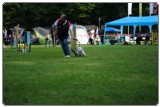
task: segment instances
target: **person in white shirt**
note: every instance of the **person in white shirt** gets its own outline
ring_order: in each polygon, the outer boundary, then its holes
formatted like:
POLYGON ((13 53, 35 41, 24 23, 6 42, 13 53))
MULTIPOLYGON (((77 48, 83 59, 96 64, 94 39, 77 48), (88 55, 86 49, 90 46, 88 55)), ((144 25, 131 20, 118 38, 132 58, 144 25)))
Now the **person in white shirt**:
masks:
POLYGON ((94 28, 96 29, 95 33, 94 44, 95 45, 99 44, 100 41, 99 32, 99 31, 98 26, 94 28))
POLYGON ((93 39, 94 41, 94 37, 95 31, 94 26, 91 31, 89 33, 89 44, 93 45, 94 43, 93 39))
POLYGON ((119 41, 121 36, 119 36, 121 35, 117 33, 115 39, 110 40, 111 45, 113 45, 119 41))
POLYGON ((5 29, 3 29, 3 37, 7 37, 7 30, 5 29))
POLYGON ((100 35, 96 35, 95 40, 94 38, 95 42, 95 45, 98 45, 99 44, 101 40, 99 36, 100 35))
POLYGON ((116 37, 115 38, 116 41, 118 42, 119 41, 121 36, 117 33, 116 37))

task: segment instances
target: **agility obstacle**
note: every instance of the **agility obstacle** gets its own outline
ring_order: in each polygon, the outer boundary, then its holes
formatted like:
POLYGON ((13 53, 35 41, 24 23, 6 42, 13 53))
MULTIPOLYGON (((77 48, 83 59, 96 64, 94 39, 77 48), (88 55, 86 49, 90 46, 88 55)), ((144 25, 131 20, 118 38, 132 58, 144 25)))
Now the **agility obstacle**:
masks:
POLYGON ((18 50, 17 48, 18 52, 31 52, 31 44, 30 39, 31 35, 29 31, 27 31, 26 33, 25 31, 24 38, 20 38, 18 42, 16 41, 18 44, 18 50))
POLYGON ((76 29, 76 22, 73 26, 72 30, 70 31, 71 37, 71 50, 72 52, 76 52, 77 48, 77 40, 74 38, 78 38, 75 36, 77 36, 76 32, 77 34, 76 29))

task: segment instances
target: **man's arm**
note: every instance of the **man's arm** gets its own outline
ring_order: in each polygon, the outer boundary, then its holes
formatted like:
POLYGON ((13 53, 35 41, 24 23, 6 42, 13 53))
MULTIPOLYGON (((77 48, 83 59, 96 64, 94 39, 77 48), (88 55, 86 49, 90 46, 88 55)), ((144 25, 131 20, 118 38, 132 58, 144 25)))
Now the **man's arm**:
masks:
POLYGON ((58 18, 53 25, 53 26, 55 29, 58 25, 58 18))
POLYGON ((73 26, 69 21, 69 31, 71 35, 71 36, 74 40, 78 41, 77 37, 76 39, 75 36, 73 33, 72 28, 73 30, 73 26))
POLYGON ((58 29, 57 30, 58 23, 58 19, 53 23, 55 24, 52 24, 53 35, 55 35, 57 33, 58 29))

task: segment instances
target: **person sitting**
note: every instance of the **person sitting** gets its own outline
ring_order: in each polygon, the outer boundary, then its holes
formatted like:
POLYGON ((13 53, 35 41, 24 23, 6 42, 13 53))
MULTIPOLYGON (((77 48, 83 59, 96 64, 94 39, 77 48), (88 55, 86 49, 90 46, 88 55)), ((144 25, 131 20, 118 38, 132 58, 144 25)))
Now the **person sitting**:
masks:
POLYGON ((146 37, 144 41, 144 44, 147 45, 150 39, 150 34, 148 33, 147 32, 146 37))
POLYGON ((94 44, 97 45, 101 42, 101 40, 99 36, 100 35, 96 35, 95 39, 94 40, 94 44))
POLYGON ((110 41, 111 45, 113 45, 119 41, 120 41, 120 36, 117 32, 115 39, 111 39, 110 41))
POLYGON ((139 41, 142 41, 142 37, 141 34, 142 36, 141 31, 139 31, 138 35, 137 33, 136 43, 137 45, 141 45, 141 42, 139 41))

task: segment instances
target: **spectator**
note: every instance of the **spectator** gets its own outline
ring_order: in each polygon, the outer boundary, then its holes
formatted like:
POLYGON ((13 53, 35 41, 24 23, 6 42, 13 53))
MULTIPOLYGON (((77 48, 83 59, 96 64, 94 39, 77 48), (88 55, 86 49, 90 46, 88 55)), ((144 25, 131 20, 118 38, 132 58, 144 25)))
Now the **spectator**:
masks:
POLYGON ((5 34, 4 35, 5 32, 3 28, 2 34, 3 32, 3 38, 5 34))
POLYGON ((19 34, 19 26, 21 25, 17 24, 16 25, 14 28, 14 36, 15 34, 18 38, 19 34))
POLYGON ((98 36, 100 35, 96 35, 95 40, 94 38, 95 44, 96 45, 98 45, 101 41, 100 37, 98 36))
POLYGON ((140 42, 142 39, 141 35, 141 31, 139 31, 138 35, 137 33, 136 44, 138 45, 142 44, 140 42))
POLYGON ((120 36, 117 32, 115 39, 111 39, 110 41, 111 45, 113 45, 119 41, 120 41, 120 36))
POLYGON ((94 37, 95 31, 94 27, 93 27, 89 34, 89 44, 93 45, 94 43, 94 37))
POLYGON ((100 41, 99 35, 99 31, 98 26, 95 26, 94 29, 95 30, 94 37, 94 45, 97 45, 100 41))
POLYGON ((7 31, 8 30, 4 29, 4 37, 7 37, 7 31))
POLYGON ((146 37, 144 41, 144 44, 147 45, 150 39, 150 33, 148 33, 147 32, 146 37))

